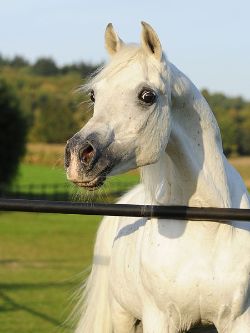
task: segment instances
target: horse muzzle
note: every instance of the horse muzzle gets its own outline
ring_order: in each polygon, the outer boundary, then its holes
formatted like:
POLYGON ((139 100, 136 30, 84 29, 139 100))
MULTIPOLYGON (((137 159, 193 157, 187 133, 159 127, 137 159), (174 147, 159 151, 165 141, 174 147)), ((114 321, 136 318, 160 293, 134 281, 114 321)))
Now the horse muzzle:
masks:
POLYGON ((67 178, 72 182, 78 186, 85 188, 89 190, 94 190, 102 186, 111 170, 113 165, 111 155, 108 147, 101 144, 99 139, 94 135, 89 136, 84 140, 82 140, 80 135, 76 134, 75 136, 68 141, 65 150, 65 167, 67 174, 67 178))

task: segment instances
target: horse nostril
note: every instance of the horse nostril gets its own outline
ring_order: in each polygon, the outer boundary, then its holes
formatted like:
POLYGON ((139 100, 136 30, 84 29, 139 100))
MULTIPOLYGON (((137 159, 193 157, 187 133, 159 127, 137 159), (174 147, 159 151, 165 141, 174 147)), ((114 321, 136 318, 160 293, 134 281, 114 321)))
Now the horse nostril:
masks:
POLYGON ((95 151, 92 145, 88 142, 79 150, 79 157, 80 161, 84 166, 88 166, 91 162, 93 159, 95 155, 95 151))
POLYGON ((70 165, 71 156, 70 147, 69 149, 68 144, 65 148, 65 157, 64 161, 65 165, 65 168, 68 168, 70 165))

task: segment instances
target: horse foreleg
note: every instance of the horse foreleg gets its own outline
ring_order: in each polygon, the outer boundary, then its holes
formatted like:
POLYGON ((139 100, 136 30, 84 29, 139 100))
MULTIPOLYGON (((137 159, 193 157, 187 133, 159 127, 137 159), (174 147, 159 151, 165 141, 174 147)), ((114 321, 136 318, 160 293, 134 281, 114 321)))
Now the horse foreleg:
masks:
POLYGON ((168 320, 168 318, 166 314, 162 312, 158 309, 150 307, 143 313, 143 318, 142 322, 143 328, 143 333, 176 333, 179 331, 176 325, 170 320, 168 320))
POLYGON ((114 300, 112 300, 111 305, 111 312, 113 331, 115 333, 142 333, 142 331, 141 330, 137 328, 136 322, 137 320, 130 314, 120 306, 120 304, 114 300))

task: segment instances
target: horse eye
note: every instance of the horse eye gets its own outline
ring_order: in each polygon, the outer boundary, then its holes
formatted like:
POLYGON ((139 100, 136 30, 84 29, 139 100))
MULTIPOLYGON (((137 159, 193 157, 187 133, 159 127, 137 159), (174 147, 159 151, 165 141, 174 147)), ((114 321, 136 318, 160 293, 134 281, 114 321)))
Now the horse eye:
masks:
POLYGON ((151 105, 155 102, 156 98, 156 94, 153 90, 149 89, 144 89, 139 93, 138 98, 145 103, 151 105))
POLYGON ((93 103, 95 102, 95 97, 94 90, 91 90, 90 93, 90 98, 93 103))

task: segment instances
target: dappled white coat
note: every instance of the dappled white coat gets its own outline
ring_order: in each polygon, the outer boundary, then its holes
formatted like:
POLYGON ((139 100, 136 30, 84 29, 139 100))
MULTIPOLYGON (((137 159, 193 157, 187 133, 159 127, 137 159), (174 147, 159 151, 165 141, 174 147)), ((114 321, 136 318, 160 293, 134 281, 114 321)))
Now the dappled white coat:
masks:
MULTIPOLYGON (((141 320, 144 333, 185 332, 197 323, 213 323, 219 332, 250 333, 250 294, 249 285, 250 263, 250 224, 237 222, 226 223, 183 221, 156 219, 105 217, 99 229, 95 247, 92 271, 87 284, 84 307, 81 311, 76 333, 131 333, 136 331, 136 319, 141 320)), ((119 71, 124 71, 127 76, 130 64, 137 78, 135 51, 144 52, 148 62, 148 76, 147 80, 157 86, 159 79, 159 71, 162 70, 160 83, 165 85, 166 102, 169 113, 159 120, 155 126, 143 129, 148 138, 144 142, 150 155, 157 150, 157 159, 148 165, 143 164, 143 155, 138 154, 137 165, 141 166, 142 183, 122 198, 121 203, 170 205, 186 205, 198 207, 249 208, 249 196, 240 176, 230 165, 223 154, 219 130, 215 119, 206 101, 190 80, 162 56, 159 40, 152 28, 144 23, 141 46, 124 46, 109 24, 106 34, 106 46, 113 58, 110 65, 94 79, 104 85, 106 75, 112 66, 112 61, 120 64, 119 71), (125 55, 129 60, 123 68, 117 59, 125 55), (155 149, 154 143, 159 135, 164 137, 165 130, 165 136, 155 149), (149 69, 156 68, 157 75, 149 69)), ((113 89, 109 96, 113 104, 119 103, 119 97, 113 89)), ((123 117, 126 127, 131 128, 133 119, 128 119, 124 112, 117 119, 123 117)), ((118 166, 114 174, 130 168, 118 166)), ((117 75, 113 73, 112 80, 118 80, 117 75)), ((128 84, 123 75, 124 85, 128 84)), ((137 115, 134 109, 134 119, 137 115)))

